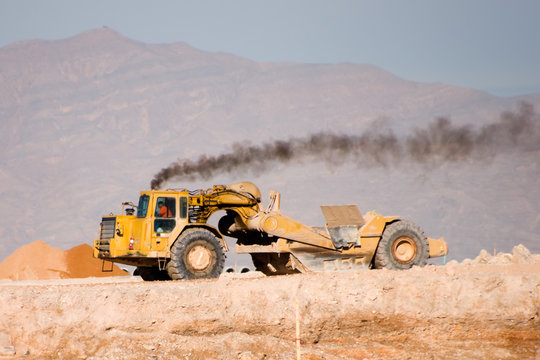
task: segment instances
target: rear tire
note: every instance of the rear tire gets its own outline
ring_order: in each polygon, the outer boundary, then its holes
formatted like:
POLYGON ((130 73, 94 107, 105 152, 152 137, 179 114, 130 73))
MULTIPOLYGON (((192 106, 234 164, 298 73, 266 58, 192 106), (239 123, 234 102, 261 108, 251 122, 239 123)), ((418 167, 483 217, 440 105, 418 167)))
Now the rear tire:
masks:
POLYGON ((373 263, 374 267, 378 269, 383 268, 395 270, 399 270, 408 269, 415 265, 418 266, 424 266, 427 262, 429 255, 429 245, 426 237, 420 228, 412 222, 406 221, 399 221, 391 224, 386 227, 377 248, 373 263))
POLYGON ((167 265, 167 271, 169 275, 173 280, 190 279, 215 278, 219 277, 223 270, 225 259, 221 245, 217 237, 211 232, 205 229, 188 229, 179 237, 171 248, 171 259, 167 265))

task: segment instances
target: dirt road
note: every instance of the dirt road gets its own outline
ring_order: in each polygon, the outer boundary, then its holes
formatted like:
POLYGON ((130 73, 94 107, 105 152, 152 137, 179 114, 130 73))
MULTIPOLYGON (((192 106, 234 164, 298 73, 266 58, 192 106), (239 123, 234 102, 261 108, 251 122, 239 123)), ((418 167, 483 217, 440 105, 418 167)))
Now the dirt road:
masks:
POLYGON ((138 277, 125 277, 20 281, 0 281, 0 355, 8 358, 73 359, 295 359, 295 302, 299 302, 302 359, 539 359, 540 352, 540 261, 533 263, 481 264, 477 261, 464 264, 451 264, 400 271, 376 270, 347 273, 306 274, 289 276, 264 277, 256 273, 223 276, 218 280, 143 283, 138 277))

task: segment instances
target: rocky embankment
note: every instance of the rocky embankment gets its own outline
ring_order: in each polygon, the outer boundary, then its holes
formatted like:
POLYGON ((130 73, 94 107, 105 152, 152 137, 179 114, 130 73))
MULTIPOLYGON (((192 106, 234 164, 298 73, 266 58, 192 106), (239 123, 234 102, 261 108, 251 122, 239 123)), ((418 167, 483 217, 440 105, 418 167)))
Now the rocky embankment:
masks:
POLYGON ((0 354, 7 358, 168 359, 290 359, 296 356, 296 309, 298 304, 302 359, 485 359, 537 359, 540 355, 540 255, 532 255, 523 246, 516 246, 511 254, 491 255, 483 251, 476 259, 402 271, 377 270, 341 273, 322 273, 267 277, 258 273, 225 274, 218 280, 167 282, 143 282, 137 277, 123 277, 18 281, 0 280, 0 354))

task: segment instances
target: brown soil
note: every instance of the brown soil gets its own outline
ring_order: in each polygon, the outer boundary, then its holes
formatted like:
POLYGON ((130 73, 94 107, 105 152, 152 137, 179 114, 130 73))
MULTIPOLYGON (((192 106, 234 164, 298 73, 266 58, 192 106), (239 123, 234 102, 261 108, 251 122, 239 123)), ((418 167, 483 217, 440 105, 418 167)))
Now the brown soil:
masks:
MULTIPOLYGON (((36 241, 18 249, 0 264, 0 279, 25 280, 63 279, 72 278, 100 277, 117 276, 124 276, 129 275, 117 266, 112 267, 112 272, 102 272, 103 262, 92 257, 92 247, 87 244, 82 244, 64 252, 60 249, 50 247, 49 245, 42 241, 36 241)), ((111 269, 110 262, 104 266, 107 271, 111 269)))
POLYGON ((474 260, 402 271, 377 270, 341 273, 321 273, 266 277, 258 273, 225 274, 218 280, 163 282, 144 282, 138 277, 123 277, 18 281, 0 280, 0 354, 7 358, 64 359, 290 359, 296 358, 295 335, 296 301, 300 306, 301 359, 540 359, 540 255, 531 255, 524 247, 516 247, 513 253, 494 256, 484 253, 474 260))

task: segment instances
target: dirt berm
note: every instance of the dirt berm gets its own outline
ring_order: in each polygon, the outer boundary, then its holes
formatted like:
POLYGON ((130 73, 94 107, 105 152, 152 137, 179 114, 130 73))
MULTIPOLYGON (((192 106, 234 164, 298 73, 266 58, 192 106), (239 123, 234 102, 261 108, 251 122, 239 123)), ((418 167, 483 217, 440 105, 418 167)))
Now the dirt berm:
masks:
POLYGON ((263 277, 256 273, 225 275, 218 280, 166 282, 143 282, 137 277, 125 277, 16 281, 0 280, 0 357, 32 359, 296 359, 295 330, 295 303, 299 303, 302 359, 537 359, 540 355, 540 260, 538 255, 515 256, 515 252, 491 258, 486 252, 473 261, 399 271, 377 270, 348 273, 305 274, 290 276, 263 277))

